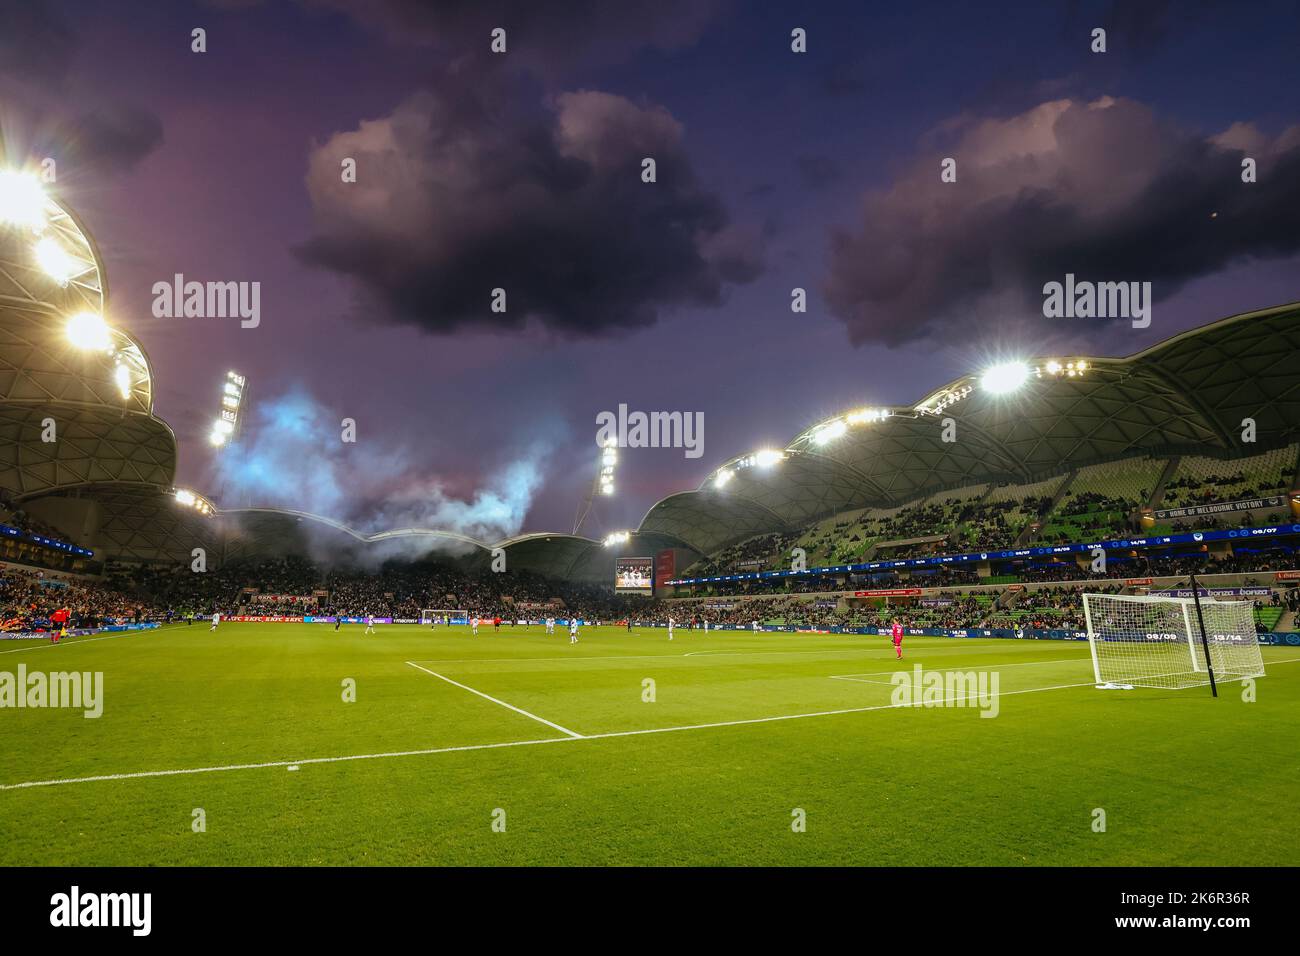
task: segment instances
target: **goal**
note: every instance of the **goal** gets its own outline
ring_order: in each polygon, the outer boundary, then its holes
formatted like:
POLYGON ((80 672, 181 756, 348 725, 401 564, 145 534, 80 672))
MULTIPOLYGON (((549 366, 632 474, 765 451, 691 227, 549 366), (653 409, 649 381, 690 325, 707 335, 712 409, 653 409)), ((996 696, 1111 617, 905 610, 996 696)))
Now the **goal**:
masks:
POLYGON ((1097 594, 1083 594, 1085 617, 1096 683, 1104 687, 1127 686, 1180 689, 1265 675, 1254 622, 1253 601, 1217 601, 1207 597, 1200 601, 1200 618, 1194 598, 1097 594))
POLYGON ((462 625, 468 623, 468 611, 461 609, 422 609, 420 613, 420 624, 441 624, 445 622, 462 625))

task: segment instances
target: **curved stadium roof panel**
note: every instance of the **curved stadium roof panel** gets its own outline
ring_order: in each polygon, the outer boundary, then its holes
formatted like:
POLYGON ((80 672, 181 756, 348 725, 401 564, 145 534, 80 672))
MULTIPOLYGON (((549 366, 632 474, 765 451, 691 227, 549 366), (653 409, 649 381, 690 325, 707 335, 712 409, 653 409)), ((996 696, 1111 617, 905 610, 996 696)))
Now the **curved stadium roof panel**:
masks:
POLYGON ((6 218, 0 225, 0 488, 14 499, 101 482, 146 482, 169 488, 176 468, 176 441, 170 427, 153 416, 152 369, 136 338, 105 319, 107 293, 103 265, 95 244, 74 215, 42 188, 34 177, 0 171, 6 218), (53 419, 57 441, 42 441, 46 418, 53 419))
POLYGON ((896 507, 941 490, 988 482, 1027 482, 1099 462, 1134 456, 1192 453, 1228 457, 1284 444, 1300 433, 1300 302, 1229 318, 1179 335, 1128 358, 1041 358, 1000 370, 1006 382, 969 375, 939 388, 912 405, 849 412, 807 428, 787 445, 780 460, 737 459, 718 467, 697 491, 670 496, 649 509, 639 530, 670 535, 705 553, 757 534, 798 528, 817 518, 858 507, 896 507), (1249 448, 1241 442, 1242 420, 1248 416, 1256 421, 1257 445, 1249 448), (943 442, 943 423, 951 417, 960 440, 943 442))

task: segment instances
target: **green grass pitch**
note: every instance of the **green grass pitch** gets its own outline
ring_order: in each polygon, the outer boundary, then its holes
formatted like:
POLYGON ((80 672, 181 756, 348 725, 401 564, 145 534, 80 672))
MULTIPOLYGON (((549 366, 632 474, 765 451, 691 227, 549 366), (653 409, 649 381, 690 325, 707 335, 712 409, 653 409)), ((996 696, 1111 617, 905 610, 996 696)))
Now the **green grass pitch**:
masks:
POLYGON ((63 643, 0 642, 0 671, 98 671, 104 674, 104 713, 94 720, 73 709, 0 709, 0 865, 610 864, 907 865, 1290 865, 1300 856, 1293 801, 1300 787, 1295 738, 1300 689, 1300 648, 1264 648, 1267 671, 1250 703, 1233 683, 1214 701, 1207 691, 1094 690, 1087 645, 1077 642, 908 639, 903 667, 999 675, 998 716, 985 719, 976 707, 891 707, 893 650, 882 637, 678 631, 672 643, 660 629, 583 628, 580 643, 518 627, 472 637, 467 630, 385 625, 368 638, 359 626, 226 623, 214 634, 203 624, 63 643), (193 830, 194 810, 202 809, 207 830, 193 830), (343 700, 348 679, 355 682, 355 703, 343 700), (1105 812, 1105 832, 1093 829, 1097 809, 1105 812))

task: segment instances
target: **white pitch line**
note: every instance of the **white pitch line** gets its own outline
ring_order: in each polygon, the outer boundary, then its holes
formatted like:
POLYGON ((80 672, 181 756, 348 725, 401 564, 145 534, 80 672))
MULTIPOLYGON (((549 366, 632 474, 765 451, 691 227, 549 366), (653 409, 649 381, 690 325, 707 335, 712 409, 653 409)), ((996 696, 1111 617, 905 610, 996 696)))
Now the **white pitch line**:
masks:
MULTIPOLYGON (((134 637, 140 637, 159 634, 169 628, 162 627, 138 632, 124 632, 107 636, 80 639, 70 638, 58 643, 43 641, 39 643, 32 643, 21 647, 0 651, 0 654, 10 654, 39 649, 76 646, 107 640, 119 640, 134 637)), ((42 639, 33 637, 33 642, 42 639)))
MULTIPOLYGON (((1073 657, 1063 658, 1048 660, 999 664, 982 668, 951 668, 931 667, 926 669, 945 673, 951 670, 961 670, 982 669, 988 671, 1009 667, 1043 665, 1076 662, 1091 662, 1090 658, 1073 657)), ((871 672, 843 675, 829 675, 830 679, 851 680, 858 678, 892 675, 896 673, 912 673, 911 669, 901 668, 889 671, 871 672)))
POLYGON ((553 722, 475 689, 410 661, 406 661, 407 664, 423 672, 476 695, 552 728, 574 738, 581 738, 584 736, 553 722))
POLYGON ((28 782, 0 785, 0 791, 67 784, 86 783, 233 771, 282 767, 298 767, 305 765, 437 754, 462 751, 467 751, 563 742, 576 738, 554 737, 541 739, 379 753, 276 761, 192 768, 134 772, 28 782))
MULTIPOLYGON (((148 771, 26 782, 0 785, 0 791, 71 784, 87 783, 305 765, 472 751, 617 738, 777 722, 814 717, 841 715, 923 706, 921 701, 908 704, 886 704, 835 710, 646 729, 506 742, 370 754, 338 756, 195 768, 148 771)), ((1076 684, 1058 685, 992 694, 987 697, 1001 697, 1052 690, 1094 686, 1092 681, 1076 684)), ((932 702, 929 707, 980 697, 967 695, 932 702)))

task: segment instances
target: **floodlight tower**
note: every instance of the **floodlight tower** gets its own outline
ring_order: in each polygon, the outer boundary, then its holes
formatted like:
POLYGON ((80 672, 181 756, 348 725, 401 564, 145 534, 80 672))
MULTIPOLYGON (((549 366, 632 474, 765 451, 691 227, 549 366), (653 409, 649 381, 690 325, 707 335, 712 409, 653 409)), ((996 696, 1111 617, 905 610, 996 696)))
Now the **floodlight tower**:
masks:
MULTIPOLYGON (((221 386, 220 395, 220 406, 218 415, 214 420, 209 440, 219 455, 224 447, 237 439, 241 431, 248 402, 249 387, 247 377, 231 369, 227 374, 221 386)), ((225 485, 223 480, 219 495, 224 500, 225 485)))
POLYGON ((233 441, 238 437, 244 416, 242 412, 247 403, 248 384, 246 377, 232 370, 228 372, 222 385, 218 417, 214 421, 210 441, 215 447, 220 448, 233 441))
POLYGON ((587 518, 592 508, 598 494, 606 496, 613 495, 615 490, 614 480, 615 468, 618 459, 617 439, 610 437, 601 448, 596 475, 590 488, 579 507, 572 533, 576 536, 587 518))

